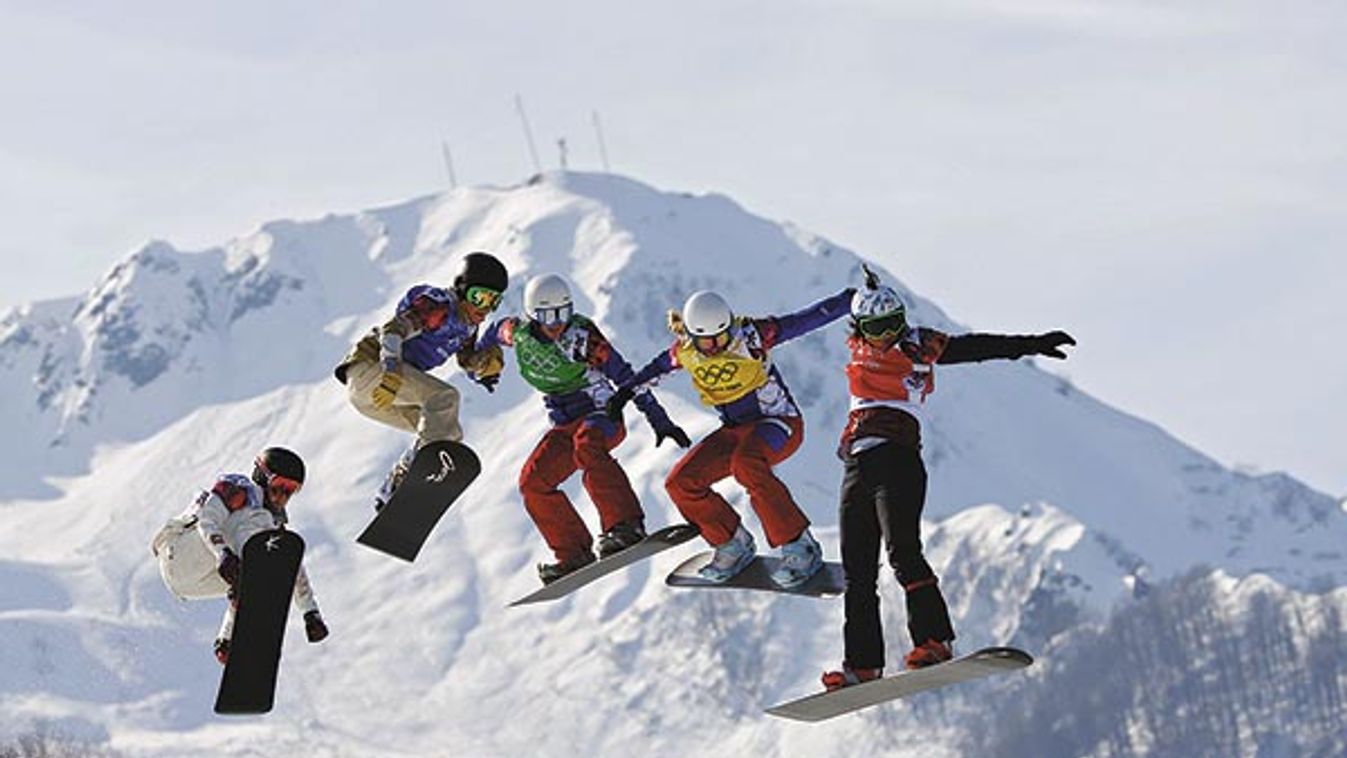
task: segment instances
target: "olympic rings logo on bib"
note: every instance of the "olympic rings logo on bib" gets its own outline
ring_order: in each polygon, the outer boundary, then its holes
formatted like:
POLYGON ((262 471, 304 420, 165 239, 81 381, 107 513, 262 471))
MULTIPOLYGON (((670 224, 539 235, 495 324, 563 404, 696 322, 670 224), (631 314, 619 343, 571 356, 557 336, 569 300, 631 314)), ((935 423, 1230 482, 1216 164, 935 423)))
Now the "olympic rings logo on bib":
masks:
POLYGON ((719 385, 723 382, 733 381, 739 370, 738 364, 733 363, 715 364, 696 367, 693 372, 698 382, 708 386, 714 387, 719 385))

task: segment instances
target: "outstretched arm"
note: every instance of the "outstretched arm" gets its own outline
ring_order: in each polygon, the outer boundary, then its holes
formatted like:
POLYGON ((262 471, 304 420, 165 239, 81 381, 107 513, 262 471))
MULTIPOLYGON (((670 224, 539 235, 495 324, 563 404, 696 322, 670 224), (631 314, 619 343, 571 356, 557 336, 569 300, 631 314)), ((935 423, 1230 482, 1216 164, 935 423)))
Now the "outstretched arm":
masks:
POLYGON ((619 384, 616 393, 607 401, 606 412, 610 418, 620 419, 623 407, 635 397, 637 389, 681 367, 676 358, 677 342, 672 347, 656 356, 640 370, 627 380, 619 384))
MULTIPOLYGON (((602 334, 597 327, 592 327, 589 343, 590 365, 597 365, 602 373, 619 388, 630 385, 636 374, 617 349, 602 334)), ((631 388, 636 407, 641 411, 656 434, 656 447, 660 445, 665 438, 672 439, 682 447, 688 447, 691 443, 685 432, 674 424, 653 393, 648 387, 637 385, 631 388)))
MULTIPOLYGON (((587 342, 587 362, 596 368, 618 388, 635 384, 633 380, 637 374, 613 344, 604 336, 597 326, 590 326, 587 342)), ((658 402, 646 388, 637 389, 633 388, 636 393, 634 397, 637 407, 650 419, 652 409, 662 415, 663 413, 658 402)))
POLYGON ((677 344, 655 356, 629 379, 621 383, 620 388, 632 388, 646 384, 681 368, 676 356, 677 344))
POLYGON ((1065 360, 1067 356, 1061 349, 1064 345, 1076 345, 1075 340, 1063 330, 1036 335, 1003 335, 976 333, 951 336, 937 362, 941 364, 952 364, 983 361, 993 359, 1016 359, 1031 355, 1042 355, 1065 360))
POLYGON ((848 288, 836 294, 812 304, 804 309, 785 315, 759 320, 759 323, 766 322, 767 328, 763 329, 764 346, 769 349, 775 346, 823 327, 848 314, 850 301, 855 292, 855 288, 848 288))
POLYGON ((512 347, 514 330, 518 327, 517 319, 512 316, 499 319, 487 326, 476 343, 474 350, 479 352, 494 347, 512 347))

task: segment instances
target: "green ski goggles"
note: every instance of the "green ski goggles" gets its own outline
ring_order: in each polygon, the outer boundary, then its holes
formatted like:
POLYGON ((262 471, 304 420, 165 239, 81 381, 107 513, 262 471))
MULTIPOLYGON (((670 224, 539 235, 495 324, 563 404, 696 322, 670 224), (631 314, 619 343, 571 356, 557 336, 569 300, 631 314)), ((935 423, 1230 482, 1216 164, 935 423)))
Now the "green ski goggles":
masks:
POLYGON ((858 320, 858 327, 863 336, 878 338, 891 336, 899 334, 906 330, 907 326, 904 312, 900 311, 892 313, 858 320))
POLYGON ((498 307, 502 299, 502 293, 484 286, 473 286, 468 288, 465 294, 468 303, 479 310, 492 311, 498 307))

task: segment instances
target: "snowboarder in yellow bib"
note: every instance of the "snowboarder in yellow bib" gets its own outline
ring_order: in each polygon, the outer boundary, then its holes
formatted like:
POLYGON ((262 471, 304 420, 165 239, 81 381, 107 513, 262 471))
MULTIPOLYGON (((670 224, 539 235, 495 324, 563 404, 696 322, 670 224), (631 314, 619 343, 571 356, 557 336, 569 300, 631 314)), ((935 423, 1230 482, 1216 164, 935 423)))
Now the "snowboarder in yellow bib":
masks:
POLYGON ((613 415, 645 384, 680 368, 686 370, 703 402, 717 410, 723 425, 692 448, 678 463, 666 479, 666 489, 684 517, 699 527, 703 536, 715 549, 715 558, 699 573, 710 581, 725 582, 747 567, 756 554, 753 538, 742 526, 740 517, 711 485, 731 475, 746 489, 771 546, 782 548, 783 566, 771 578, 784 589, 801 586, 823 566, 821 548, 809 532, 809 521, 771 468, 793 455, 803 441, 803 416, 768 354, 773 347, 822 327, 846 315, 853 290, 848 289, 792 314, 760 318, 736 317, 723 297, 711 291, 694 292, 680 312, 670 312, 670 327, 676 341, 622 386, 608 405, 613 415))

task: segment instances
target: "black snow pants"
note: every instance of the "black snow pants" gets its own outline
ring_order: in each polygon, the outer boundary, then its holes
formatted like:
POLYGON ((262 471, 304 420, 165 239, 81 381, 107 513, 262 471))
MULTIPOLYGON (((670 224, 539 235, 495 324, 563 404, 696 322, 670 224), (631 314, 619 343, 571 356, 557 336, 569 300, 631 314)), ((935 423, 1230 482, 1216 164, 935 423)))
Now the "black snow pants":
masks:
POLYGON ((886 664, 877 590, 880 541, 885 543, 888 561, 905 590, 908 628, 914 646, 931 639, 949 641, 955 638, 947 608, 934 573, 923 556, 919 522, 924 505, 927 477, 919 449, 897 442, 889 442, 846 458, 840 505, 841 552, 846 576, 844 636, 845 640, 845 661, 851 668, 881 668, 886 664))

